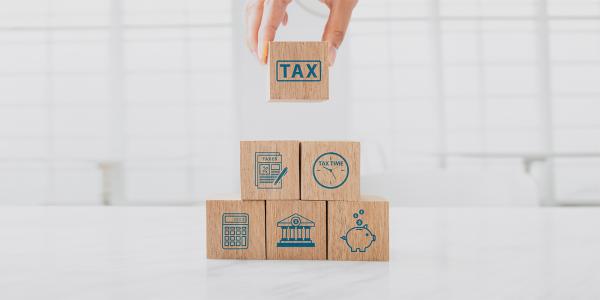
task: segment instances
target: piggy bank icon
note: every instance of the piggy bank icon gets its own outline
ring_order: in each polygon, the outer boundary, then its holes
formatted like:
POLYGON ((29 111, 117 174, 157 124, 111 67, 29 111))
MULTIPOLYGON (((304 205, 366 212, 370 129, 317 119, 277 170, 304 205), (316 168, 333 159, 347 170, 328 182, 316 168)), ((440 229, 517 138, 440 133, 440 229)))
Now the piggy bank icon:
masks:
POLYGON ((352 228, 347 231, 345 235, 339 238, 345 241, 351 252, 365 252, 372 244, 376 240, 376 236, 372 233, 367 224, 361 226, 357 226, 352 228))

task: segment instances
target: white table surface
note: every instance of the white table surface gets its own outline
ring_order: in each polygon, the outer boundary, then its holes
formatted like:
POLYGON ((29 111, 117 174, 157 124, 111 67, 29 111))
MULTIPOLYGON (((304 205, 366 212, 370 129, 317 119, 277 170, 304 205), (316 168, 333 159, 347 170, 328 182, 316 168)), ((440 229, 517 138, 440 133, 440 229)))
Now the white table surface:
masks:
POLYGON ((600 209, 588 208, 391 208, 391 259, 389 263, 317 261, 255 261, 207 260, 205 256, 204 207, 5 207, 0 209, 0 299, 305 299, 600 299, 600 209))

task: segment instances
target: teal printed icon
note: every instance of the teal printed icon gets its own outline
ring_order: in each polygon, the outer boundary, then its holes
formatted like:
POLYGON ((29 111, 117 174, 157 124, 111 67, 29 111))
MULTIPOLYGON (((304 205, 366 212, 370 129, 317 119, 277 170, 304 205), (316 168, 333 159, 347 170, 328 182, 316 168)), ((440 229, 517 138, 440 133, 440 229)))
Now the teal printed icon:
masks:
POLYGON ((281 82, 321 82, 322 71, 321 68, 322 64, 320 60, 276 60, 276 81, 281 82))
POLYGON ((286 166, 278 176, 274 182, 274 185, 277 185, 283 178, 287 173, 288 172, 288 168, 286 166))
POLYGON ((315 227, 315 222, 312 221, 296 213, 278 222, 277 225, 281 230, 281 236, 279 242, 277 243, 277 247, 315 247, 315 243, 311 240, 311 229, 315 227))
POLYGON ((364 224, 361 218, 365 211, 361 208, 358 212, 353 214, 353 218, 356 219, 356 226, 349 229, 344 236, 340 237, 346 244, 349 248, 351 252, 366 252, 369 247, 376 241, 376 237, 374 233, 368 228, 368 224, 364 224))
POLYGON ((312 170, 313 178, 320 187, 328 189, 336 189, 345 184, 349 176, 350 170, 346 159, 338 153, 334 152, 326 152, 317 157, 313 164, 312 170))
POLYGON ((223 213, 222 218, 222 248, 226 250, 247 249, 249 242, 249 218, 248 214, 244 213, 237 213, 223 213))
POLYGON ((259 189, 281 189, 283 185, 283 180, 288 171, 287 167, 283 168, 282 163, 282 155, 278 152, 255 152, 255 186, 259 189))

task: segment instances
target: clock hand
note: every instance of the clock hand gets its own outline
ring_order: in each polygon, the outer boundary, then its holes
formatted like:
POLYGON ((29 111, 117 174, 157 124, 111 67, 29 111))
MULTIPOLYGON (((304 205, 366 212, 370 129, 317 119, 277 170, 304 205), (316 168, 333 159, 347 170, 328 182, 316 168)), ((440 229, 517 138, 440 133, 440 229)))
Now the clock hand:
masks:
POLYGON ((338 180, 337 179, 334 173, 332 167, 331 169, 329 168, 323 167, 330 172, 334 178, 334 179, 338 180))
MULTIPOLYGON (((330 169, 328 169, 330 173, 331 173, 335 180, 337 180, 337 178, 334 173, 333 171, 333 167, 330 169)), ((332 158, 330 155, 329 159, 330 157, 330 165, 333 166, 332 158)))

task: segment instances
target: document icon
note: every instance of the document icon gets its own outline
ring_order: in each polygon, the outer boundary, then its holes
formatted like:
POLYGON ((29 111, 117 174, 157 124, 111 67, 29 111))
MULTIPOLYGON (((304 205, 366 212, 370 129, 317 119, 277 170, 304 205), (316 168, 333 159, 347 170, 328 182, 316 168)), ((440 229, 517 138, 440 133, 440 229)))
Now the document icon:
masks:
POLYGON ((282 189, 283 178, 287 173, 287 168, 283 168, 282 163, 282 155, 278 152, 255 152, 255 184, 258 189, 282 189))

